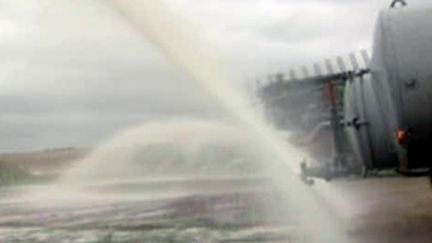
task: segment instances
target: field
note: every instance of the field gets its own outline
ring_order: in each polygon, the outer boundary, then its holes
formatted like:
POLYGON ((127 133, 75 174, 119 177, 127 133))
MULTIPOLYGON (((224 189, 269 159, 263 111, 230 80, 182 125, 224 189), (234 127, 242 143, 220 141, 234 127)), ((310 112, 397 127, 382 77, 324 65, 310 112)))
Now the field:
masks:
POLYGON ((88 153, 88 149, 66 148, 57 149, 29 152, 14 153, 0 154, 0 186, 15 184, 31 183, 48 181, 54 179, 74 161, 83 158, 88 153))
MULTIPOLYGON (((68 149, 11 155, 3 155, 1 160, 11 168, 19 168, 32 177, 34 181, 17 179, 19 183, 10 183, 0 188, 0 242, 302 242, 306 238, 297 227, 295 215, 302 213, 283 210, 282 202, 277 191, 268 186, 268 179, 251 177, 185 178, 150 180, 134 180, 90 185, 80 189, 80 193, 58 188, 55 183, 50 183, 72 160, 80 158, 85 154, 84 150, 74 150, 68 149), (46 179, 35 180, 38 176, 46 179)), ((343 180, 335 181, 330 184, 319 183, 310 190, 315 190, 324 208, 330 211, 341 223, 342 228, 353 242, 432 242, 432 193, 428 178, 382 177, 378 178, 343 180)), ((320 227, 318 221, 316 227, 320 227)))

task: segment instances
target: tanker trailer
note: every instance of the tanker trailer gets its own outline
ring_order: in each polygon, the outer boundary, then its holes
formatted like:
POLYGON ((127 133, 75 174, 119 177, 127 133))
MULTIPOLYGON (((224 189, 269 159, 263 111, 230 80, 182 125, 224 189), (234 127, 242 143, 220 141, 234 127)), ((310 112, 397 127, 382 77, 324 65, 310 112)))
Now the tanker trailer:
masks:
MULTIPOLYGON (((272 102, 276 100, 290 100, 289 94, 302 92, 307 85, 322 90, 328 89, 329 97, 327 101, 321 101, 324 106, 320 113, 321 123, 311 125, 331 124, 325 128, 332 131, 331 137, 325 136, 332 146, 331 157, 325 159, 311 158, 315 161, 304 161, 301 166, 302 176, 307 180, 309 176, 327 179, 350 176, 363 170, 363 175, 368 175, 370 171, 396 170, 403 174, 422 174, 429 171, 432 154, 428 152, 432 144, 432 31, 432 7, 420 9, 403 7, 384 10, 379 15, 375 30, 372 54, 370 60, 366 52, 362 52, 363 65, 359 65, 358 55, 350 55, 351 66, 345 64, 346 59, 338 58, 336 64, 329 59, 325 66, 326 72, 322 72, 322 64, 314 65, 315 74, 311 76, 306 73, 301 79, 296 75, 289 75, 289 79, 271 83, 261 88, 261 97, 267 110, 291 111, 289 102, 272 102), (267 90, 277 90, 276 94, 267 90), (328 115, 322 115, 329 111, 328 115)), ((318 144, 315 138, 309 142, 313 145, 318 144)), ((309 110, 301 109, 302 113, 308 114, 309 110)), ((318 130, 313 128, 305 131, 314 131, 318 130)))
POLYGON ((429 168, 432 155, 430 151, 432 147, 432 29, 432 8, 421 9, 399 8, 382 11, 379 17, 376 28, 372 57, 369 74, 353 79, 346 83, 344 102, 344 114, 346 134, 356 160, 364 165, 365 169, 387 169, 394 168, 403 173, 409 173, 422 168, 429 168))

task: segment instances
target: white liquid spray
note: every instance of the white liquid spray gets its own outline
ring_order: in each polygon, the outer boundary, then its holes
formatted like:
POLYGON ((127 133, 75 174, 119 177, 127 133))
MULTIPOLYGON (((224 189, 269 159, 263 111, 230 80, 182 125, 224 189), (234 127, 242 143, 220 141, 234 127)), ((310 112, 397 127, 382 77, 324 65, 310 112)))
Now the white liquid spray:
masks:
POLYGON ((258 146, 247 132, 241 127, 234 126, 226 122, 192 119, 178 118, 169 120, 148 122, 139 126, 127 129, 95 148, 90 155, 79 161, 62 176, 61 182, 65 184, 82 184, 120 180, 127 180, 147 178, 193 177, 218 176, 239 176, 258 175, 263 176, 261 163, 263 159, 258 146))
POLYGON ((166 3, 162 0, 149 1, 131 0, 112 0, 113 5, 117 7, 124 16, 132 23, 175 64, 186 71, 216 100, 225 107, 260 145, 260 152, 267 160, 263 162, 274 177, 275 183, 282 190, 286 192, 287 200, 295 201, 289 204, 298 207, 293 210, 298 213, 301 220, 307 236, 307 242, 348 242, 343 233, 337 220, 322 208, 313 191, 308 188, 301 182, 293 171, 306 156, 307 155, 291 146, 287 145, 286 141, 249 107, 248 101, 245 95, 237 90, 228 81, 224 74, 224 69, 218 59, 208 53, 216 51, 206 44, 204 36, 190 25, 184 24, 183 20, 177 18, 166 3))

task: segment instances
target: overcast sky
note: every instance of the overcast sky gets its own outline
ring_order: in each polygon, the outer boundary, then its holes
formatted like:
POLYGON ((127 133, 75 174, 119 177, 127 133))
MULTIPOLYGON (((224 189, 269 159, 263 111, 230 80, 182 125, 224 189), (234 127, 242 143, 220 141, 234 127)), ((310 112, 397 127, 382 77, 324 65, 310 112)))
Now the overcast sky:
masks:
MULTIPOLYGON (((116 130, 150 120, 186 116, 218 116, 217 108, 188 77, 170 64, 131 26, 103 1, 79 0, 0 0, 0 152, 71 146, 89 146, 112 134, 116 130)), ((234 82, 252 80, 272 72, 287 70, 292 67, 370 47, 375 19, 380 9, 388 7, 390 1, 386 0, 216 0, 168 0, 181 15, 191 19, 195 23, 204 26, 217 50, 209 50, 223 53, 234 82)), ((421 0, 411 0, 415 4, 421 0)))

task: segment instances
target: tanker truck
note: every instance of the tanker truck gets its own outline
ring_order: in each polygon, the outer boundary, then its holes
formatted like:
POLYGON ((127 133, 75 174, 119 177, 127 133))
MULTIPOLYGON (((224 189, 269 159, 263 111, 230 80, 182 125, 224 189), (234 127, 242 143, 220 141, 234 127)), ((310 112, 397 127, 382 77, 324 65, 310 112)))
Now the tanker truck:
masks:
MULTIPOLYGON (((389 9, 383 10, 379 15, 376 25, 371 58, 363 51, 363 66, 359 65, 358 55, 350 54, 350 68, 340 56, 333 65, 329 59, 325 63, 326 74, 315 64, 315 75, 308 76, 305 67, 303 77, 298 78, 292 70, 288 79, 279 74, 277 79, 259 88, 259 94, 269 115, 283 111, 287 113, 282 120, 287 124, 310 124, 310 117, 322 117, 314 120, 309 128, 299 129, 298 136, 292 140, 301 141, 300 146, 311 147, 319 147, 328 146, 330 140, 332 145, 331 153, 315 156, 316 161, 303 163, 301 167, 305 177, 319 177, 329 179, 360 173, 365 176, 374 171, 395 170, 405 176, 429 171, 432 159, 432 7, 418 8, 411 8, 403 1, 394 1, 389 9), (320 97, 312 102, 315 106, 303 101, 295 101, 295 93, 301 93, 300 98, 320 97), (304 121, 287 122, 291 116, 297 119, 303 116, 308 118, 304 121), (293 114, 290 104, 300 110, 297 114, 293 114), (321 104, 320 112, 316 111, 316 104, 321 104), (315 93, 304 96, 304 92, 315 93), (397 2, 402 2, 401 6, 397 6, 397 2), (326 104, 323 109, 322 104, 326 104)), ((291 126, 285 129, 296 129, 291 126)))

